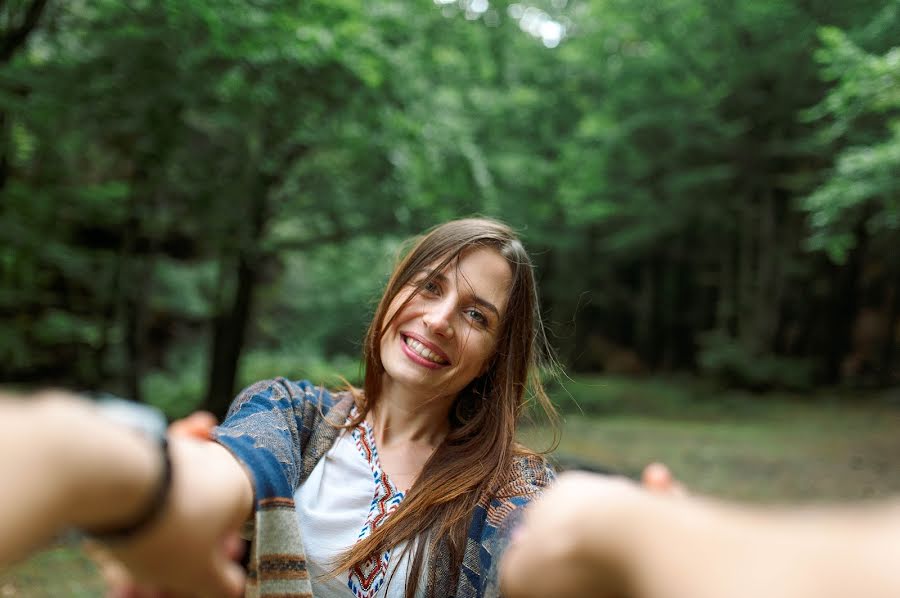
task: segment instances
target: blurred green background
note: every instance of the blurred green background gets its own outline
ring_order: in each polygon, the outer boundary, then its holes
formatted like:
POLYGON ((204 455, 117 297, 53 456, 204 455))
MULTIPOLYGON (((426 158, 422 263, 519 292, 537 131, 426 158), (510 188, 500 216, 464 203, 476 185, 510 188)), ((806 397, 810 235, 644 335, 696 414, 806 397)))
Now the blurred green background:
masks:
POLYGON ((332 371, 357 380, 360 337, 401 240, 445 219, 478 213, 502 218, 520 230, 536 261, 544 309, 558 355, 569 371, 637 375, 688 371, 742 388, 805 390, 824 384, 883 386, 897 383, 900 262, 900 102, 900 4, 896 0, 715 2, 699 0, 553 0, 528 4, 471 0, 422 2, 304 1, 18 1, 0 4, 0 223, 0 381, 112 391, 159 404, 175 416, 204 403, 220 414, 238 385, 277 373, 321 379, 332 371))
MULTIPOLYGON (((896 0, 537 0, 329 1, 207 0, 7 0, 0 2, 0 384, 21 389, 48 384, 121 394, 158 405, 174 418, 202 406, 221 414, 238 387, 274 374, 323 382, 358 381, 361 336, 403 238, 449 218, 477 214, 499 217, 519 230, 534 259, 551 342, 570 377, 551 389, 565 416, 561 458, 600 463, 634 475, 649 458, 667 460, 694 489, 749 500, 863 498, 900 492, 900 251, 900 3, 896 0)), ((0 596, 57 595, 81 590, 43 585, 49 556, 11 577, 0 575, 0 596)), ((547 430, 529 426, 524 439, 541 444, 547 430)), ((93 596, 90 572, 73 576, 93 596)), ((60 566, 90 570, 63 554, 60 566)))

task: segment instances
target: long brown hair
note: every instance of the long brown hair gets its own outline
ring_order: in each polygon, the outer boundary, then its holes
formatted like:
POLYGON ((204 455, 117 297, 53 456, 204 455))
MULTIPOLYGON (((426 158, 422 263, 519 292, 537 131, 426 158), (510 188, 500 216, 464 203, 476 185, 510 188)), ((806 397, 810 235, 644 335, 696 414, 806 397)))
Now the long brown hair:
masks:
POLYGON ((480 499, 493 495, 510 475, 513 457, 531 452, 515 443, 516 425, 529 400, 533 400, 555 425, 558 417, 541 384, 541 369, 553 365, 540 316, 533 268, 524 247, 510 228, 501 222, 484 218, 470 218, 448 222, 433 228, 417 239, 393 271, 366 335, 364 352, 365 368, 364 395, 357 394, 358 417, 350 425, 357 425, 379 400, 384 371, 380 353, 381 337, 386 326, 390 303, 412 280, 416 274, 429 266, 437 273, 468 249, 482 247, 494 249, 507 260, 512 272, 506 311, 498 330, 496 350, 487 370, 460 392, 450 413, 450 432, 428 460, 398 509, 381 525, 339 557, 334 572, 363 565, 371 555, 379 554, 405 541, 415 547, 406 583, 406 595, 413 596, 417 590, 427 544, 433 549, 439 540, 444 540, 454 572, 461 563, 471 516, 480 499))

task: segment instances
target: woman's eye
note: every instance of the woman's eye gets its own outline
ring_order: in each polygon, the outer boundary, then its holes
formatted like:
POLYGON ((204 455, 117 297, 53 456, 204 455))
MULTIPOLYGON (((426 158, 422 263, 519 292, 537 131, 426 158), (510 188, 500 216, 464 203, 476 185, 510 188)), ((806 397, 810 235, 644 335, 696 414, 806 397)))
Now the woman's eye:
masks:
POLYGON ((438 285, 435 281, 431 280, 425 280, 420 285, 423 290, 429 293, 433 293, 434 294, 438 293, 440 289, 438 285))
POLYGON ((485 327, 488 323, 486 316, 477 309, 470 308, 466 312, 469 317, 478 324, 485 327))

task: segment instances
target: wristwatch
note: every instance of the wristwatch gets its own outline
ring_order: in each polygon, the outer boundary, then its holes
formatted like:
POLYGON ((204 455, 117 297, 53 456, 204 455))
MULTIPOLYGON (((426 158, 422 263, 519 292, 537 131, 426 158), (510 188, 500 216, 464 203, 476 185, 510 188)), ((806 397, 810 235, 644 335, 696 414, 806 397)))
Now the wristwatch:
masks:
POLYGON ((146 437, 158 446, 162 465, 160 477, 152 495, 139 515, 131 523, 111 529, 89 530, 84 531, 90 536, 102 541, 114 541, 134 536, 150 525, 163 510, 171 487, 172 475, 171 461, 168 447, 167 432, 168 423, 162 411, 152 406, 104 394, 97 396, 95 404, 99 414, 111 421, 129 428, 146 437))

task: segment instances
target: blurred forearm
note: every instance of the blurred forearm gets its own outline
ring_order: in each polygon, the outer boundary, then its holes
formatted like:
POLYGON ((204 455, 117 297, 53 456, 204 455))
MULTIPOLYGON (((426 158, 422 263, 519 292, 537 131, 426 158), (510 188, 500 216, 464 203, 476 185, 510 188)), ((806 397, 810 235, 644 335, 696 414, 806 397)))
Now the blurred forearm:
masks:
POLYGON ((526 598, 552 595, 558 598, 592 595, 604 598, 839 598, 858 596, 869 598, 898 598, 900 591, 900 500, 889 504, 836 508, 763 509, 691 497, 660 496, 647 492, 624 480, 579 473, 563 474, 556 485, 526 511, 524 522, 501 562, 501 579, 505 597, 526 598))
POLYGON ((0 494, 0 564, 23 556, 29 550, 39 546, 67 527, 90 529, 109 529, 128 523, 144 509, 161 474, 162 465, 158 448, 150 441, 121 426, 113 424, 96 412, 91 404, 60 393, 51 393, 25 401, 0 396, 0 478, 3 482, 0 494))
MULTIPOLYGON (((62 392, 53 392, 27 399, 0 394, 0 522, 0 563, 7 562, 70 527, 98 531, 116 529, 126 525, 147 509, 162 475, 161 453, 155 441, 101 415, 92 403, 62 392)), ((217 471, 219 483, 224 490, 223 500, 232 504, 229 510, 249 515, 252 510, 253 491, 247 474, 226 449, 214 443, 189 440, 182 437, 170 442, 173 466, 178 469, 178 480, 198 474, 198 470, 217 471)))
MULTIPOLYGON (((619 546, 631 568, 626 573, 631 596, 650 598, 756 598, 843 598, 847 596, 864 596, 868 598, 895 598, 900 595, 900 571, 895 567, 900 560, 900 504, 849 508, 768 509, 744 507, 700 499, 672 500, 662 497, 648 497, 634 514, 632 538, 619 546)), ((609 558, 609 545, 599 552, 609 558)))

